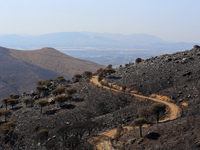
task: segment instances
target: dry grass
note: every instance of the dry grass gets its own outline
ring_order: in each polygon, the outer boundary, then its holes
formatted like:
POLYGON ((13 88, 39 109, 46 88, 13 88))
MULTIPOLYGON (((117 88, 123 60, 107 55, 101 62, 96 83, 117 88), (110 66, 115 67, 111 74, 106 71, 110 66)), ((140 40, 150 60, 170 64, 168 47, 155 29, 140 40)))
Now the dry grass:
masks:
POLYGON ((39 66, 43 68, 47 69, 67 75, 73 76, 73 75, 78 73, 82 73, 86 70, 93 72, 94 72, 99 68, 105 67, 102 65, 100 65, 89 61, 77 59, 70 56, 64 54, 54 49, 50 48, 41 48, 43 49, 28 51, 14 50, 10 50, 10 55, 16 58, 29 63, 39 66))

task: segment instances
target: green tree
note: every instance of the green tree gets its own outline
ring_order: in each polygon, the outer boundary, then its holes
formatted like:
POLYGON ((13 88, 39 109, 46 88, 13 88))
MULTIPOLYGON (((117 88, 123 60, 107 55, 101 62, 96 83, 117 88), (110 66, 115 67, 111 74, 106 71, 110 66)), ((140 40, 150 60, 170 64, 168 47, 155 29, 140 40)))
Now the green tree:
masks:
POLYGON ((165 113, 166 111, 166 105, 162 103, 155 103, 151 105, 149 109, 151 113, 152 114, 156 116, 156 120, 158 124, 160 117, 160 115, 165 113))
POLYGON ((144 124, 149 124, 149 122, 144 118, 138 118, 134 120, 131 124, 131 126, 136 127, 136 126, 139 127, 140 133, 140 137, 142 137, 142 128, 144 124))
POLYGON ((43 107, 47 106, 48 105, 48 101, 46 100, 40 100, 36 103, 40 106, 41 110, 41 114, 42 112, 43 107))

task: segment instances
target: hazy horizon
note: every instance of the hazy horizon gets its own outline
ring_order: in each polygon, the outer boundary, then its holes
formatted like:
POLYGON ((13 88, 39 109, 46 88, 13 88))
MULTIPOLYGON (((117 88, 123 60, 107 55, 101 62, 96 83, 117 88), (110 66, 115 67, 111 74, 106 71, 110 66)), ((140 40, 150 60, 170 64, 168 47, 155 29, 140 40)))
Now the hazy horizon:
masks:
POLYGON ((22 34, 27 35, 29 34, 34 35, 61 32, 82 32, 87 31, 89 32, 106 33, 135 34, 139 34, 143 33, 156 36, 166 41, 179 42, 199 42, 200 36, 200 32, 199 28, 200 20, 198 19, 200 15, 200 8, 199 10, 200 1, 196 0, 175 0, 177 1, 170 0, 166 1, 150 0, 145 0, 141 1, 135 0, 128 0, 124 1, 116 0, 102 1, 84 0, 85 1, 79 0, 74 1, 66 0, 60 0, 56 1, 50 0, 32 0, 28 1, 24 0, 16 1, 8 1, 0 0, 1 10, 0 8, 1 27, 0 34, 22 34))

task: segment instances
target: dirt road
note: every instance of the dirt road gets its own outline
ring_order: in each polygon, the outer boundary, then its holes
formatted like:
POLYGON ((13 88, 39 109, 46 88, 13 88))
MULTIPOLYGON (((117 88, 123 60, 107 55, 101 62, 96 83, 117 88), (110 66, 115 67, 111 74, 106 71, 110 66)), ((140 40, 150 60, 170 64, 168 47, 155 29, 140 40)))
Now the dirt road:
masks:
MULTIPOLYGON (((180 117, 181 115, 181 111, 180 107, 173 103, 165 101, 163 101, 159 99, 149 97, 137 94, 131 93, 131 95, 132 95, 139 98, 143 99, 147 99, 157 102, 162 103, 169 107, 169 113, 165 119, 158 121, 161 122, 165 122, 167 121, 176 119, 180 117)), ((114 129, 104 132, 100 133, 99 135, 107 137, 113 138, 116 133, 116 129, 114 129)), ((99 83, 98 80, 98 76, 93 76, 91 80, 92 83, 99 86, 103 86, 99 83)), ((111 90, 117 92, 123 92, 118 90, 105 86, 104 85, 103 88, 111 90)), ((101 141, 97 147, 99 147, 97 148, 102 150, 105 148, 101 148, 100 144, 103 142, 101 141)), ((129 126, 123 128, 127 128, 127 130, 131 130, 133 128, 129 126)))

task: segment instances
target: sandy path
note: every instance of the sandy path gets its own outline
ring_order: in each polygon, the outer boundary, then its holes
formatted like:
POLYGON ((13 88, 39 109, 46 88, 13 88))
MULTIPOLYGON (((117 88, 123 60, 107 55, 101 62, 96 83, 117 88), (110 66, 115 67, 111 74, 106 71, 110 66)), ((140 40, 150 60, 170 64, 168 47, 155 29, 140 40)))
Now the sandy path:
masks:
MULTIPOLYGON (((180 107, 173 103, 165 101, 163 101, 159 99, 149 97, 137 94, 130 93, 132 94, 130 95, 132 95, 139 98, 143 99, 147 99, 157 102, 162 103, 169 107, 169 114, 165 119, 158 121, 161 122, 165 122, 167 121, 176 119, 180 117, 181 115, 181 111, 180 107)), ((108 137, 113 138, 116 133, 116 129, 114 129, 104 132, 103 132, 98 135, 102 135, 108 137)), ((103 86, 98 82, 98 76, 93 76, 91 80, 91 82, 101 87, 103 86)), ((116 92, 123 92, 112 88, 111 88, 104 86, 103 87, 104 89, 108 89, 116 92)), ((124 127, 125 128, 129 129, 127 130, 132 130, 132 127, 128 126, 124 127)), ((98 149, 102 149, 99 147, 98 145, 98 149)))

